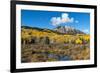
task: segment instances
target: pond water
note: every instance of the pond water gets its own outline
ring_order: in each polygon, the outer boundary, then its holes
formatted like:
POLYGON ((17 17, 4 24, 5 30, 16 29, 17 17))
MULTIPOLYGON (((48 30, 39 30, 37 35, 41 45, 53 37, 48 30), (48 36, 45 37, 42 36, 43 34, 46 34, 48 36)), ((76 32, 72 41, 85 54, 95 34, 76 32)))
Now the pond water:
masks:
MULTIPOLYGON (((47 57, 46 60, 51 59, 52 62, 52 58, 54 60, 55 59, 57 61, 67 61, 72 60, 70 57, 62 54, 57 54, 51 53, 47 54, 49 53, 37 53, 43 55, 47 57)), ((21 61, 25 63, 25 62, 29 62, 31 61, 27 58, 22 58, 22 60, 21 61)))
POLYGON ((44 55, 48 57, 49 58, 56 59, 58 61, 64 61, 73 60, 68 56, 60 54, 48 53, 50 54, 45 53, 41 53, 41 55, 44 55))
POLYGON ((59 54, 61 55, 53 54, 48 54, 48 58, 54 58, 58 60, 58 61, 62 61, 73 60, 68 56, 63 55, 59 54))

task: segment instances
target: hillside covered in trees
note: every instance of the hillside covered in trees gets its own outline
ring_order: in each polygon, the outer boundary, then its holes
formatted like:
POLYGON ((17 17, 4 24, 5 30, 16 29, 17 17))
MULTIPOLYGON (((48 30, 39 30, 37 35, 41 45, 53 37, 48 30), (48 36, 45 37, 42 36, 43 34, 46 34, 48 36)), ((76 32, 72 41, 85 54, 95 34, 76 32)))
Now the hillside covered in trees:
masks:
POLYGON ((69 31, 69 30, 71 31, 66 33, 58 32, 63 30, 62 27, 58 29, 58 28, 55 30, 46 29, 42 29, 34 27, 22 26, 21 29, 21 60, 22 64, 24 61, 24 63, 29 62, 44 62, 57 61, 61 61, 78 60, 86 60, 90 58, 90 35, 88 34, 86 34, 78 30, 72 29, 67 28, 69 29, 65 31, 69 31))

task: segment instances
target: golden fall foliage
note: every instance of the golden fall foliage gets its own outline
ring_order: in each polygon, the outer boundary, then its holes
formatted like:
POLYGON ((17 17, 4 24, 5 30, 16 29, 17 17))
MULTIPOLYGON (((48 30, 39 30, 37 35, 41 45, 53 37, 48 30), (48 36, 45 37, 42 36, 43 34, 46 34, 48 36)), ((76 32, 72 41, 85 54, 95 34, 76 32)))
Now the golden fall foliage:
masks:
POLYGON ((88 35, 83 34, 81 35, 73 35, 63 34, 65 35, 55 33, 48 30, 48 32, 46 31, 40 31, 33 29, 35 30, 29 29, 22 29, 21 38, 24 39, 30 39, 32 37, 38 37, 36 38, 45 37, 49 37, 49 39, 58 43, 68 43, 72 42, 77 44, 81 44, 84 42, 82 41, 89 42, 90 40, 90 36, 88 35))
POLYGON ((61 54, 63 56, 68 56, 72 59, 70 60, 84 60, 89 59, 90 55, 90 50, 89 46, 90 42, 90 35, 86 34, 78 34, 74 35, 64 34, 60 34, 50 31, 51 30, 42 31, 34 29, 28 29, 22 28, 21 33, 21 41, 23 41, 24 43, 24 44, 22 43, 22 52, 21 50, 22 54, 21 52, 22 56, 21 54, 22 60, 20 61, 25 62, 40 62, 53 61, 57 61, 59 60, 58 55, 60 58, 61 54), (41 43, 41 39, 43 43, 45 40, 45 44, 41 44, 40 41, 41 43), (34 40, 36 40, 36 42, 38 41, 38 43, 36 43, 34 44, 34 40), (53 57, 49 55, 54 54, 53 57), (30 43, 31 41, 31 45, 30 43), (26 44, 25 42, 26 41, 26 44))

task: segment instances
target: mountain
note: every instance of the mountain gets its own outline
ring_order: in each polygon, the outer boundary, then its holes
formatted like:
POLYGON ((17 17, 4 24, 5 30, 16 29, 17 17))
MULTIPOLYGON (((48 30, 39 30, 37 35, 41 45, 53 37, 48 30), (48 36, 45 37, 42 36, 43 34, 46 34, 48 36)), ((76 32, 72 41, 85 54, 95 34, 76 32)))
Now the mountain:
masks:
POLYGON ((61 33, 66 34, 73 34, 71 35, 76 34, 85 34, 85 33, 79 30, 69 26, 59 26, 54 29, 54 30, 61 33))
POLYGON ((59 26, 53 29, 53 30, 45 28, 32 27, 26 26, 21 26, 21 28, 28 29, 34 29, 39 31, 43 31, 44 33, 44 31, 49 33, 52 32, 58 34, 68 34, 72 35, 79 34, 85 34, 85 33, 79 30, 72 27, 66 26, 59 26))
POLYGON ((26 29, 31 29, 41 31, 50 33, 51 32, 58 34, 63 34, 59 32, 57 32, 57 31, 45 28, 32 27, 28 26, 21 26, 22 30, 23 28, 26 29))

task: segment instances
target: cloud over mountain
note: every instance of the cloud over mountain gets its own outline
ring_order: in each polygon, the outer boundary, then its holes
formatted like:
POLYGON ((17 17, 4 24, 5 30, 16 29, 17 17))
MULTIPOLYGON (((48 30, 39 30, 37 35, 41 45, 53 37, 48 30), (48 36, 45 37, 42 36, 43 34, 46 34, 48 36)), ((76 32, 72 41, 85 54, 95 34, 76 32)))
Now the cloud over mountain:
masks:
MULTIPOLYGON (((51 23, 53 26, 57 26, 65 23, 73 23, 75 21, 73 17, 70 18, 68 13, 62 13, 60 17, 52 17, 51 19, 51 23)), ((76 22, 78 22, 77 20, 76 22)))

